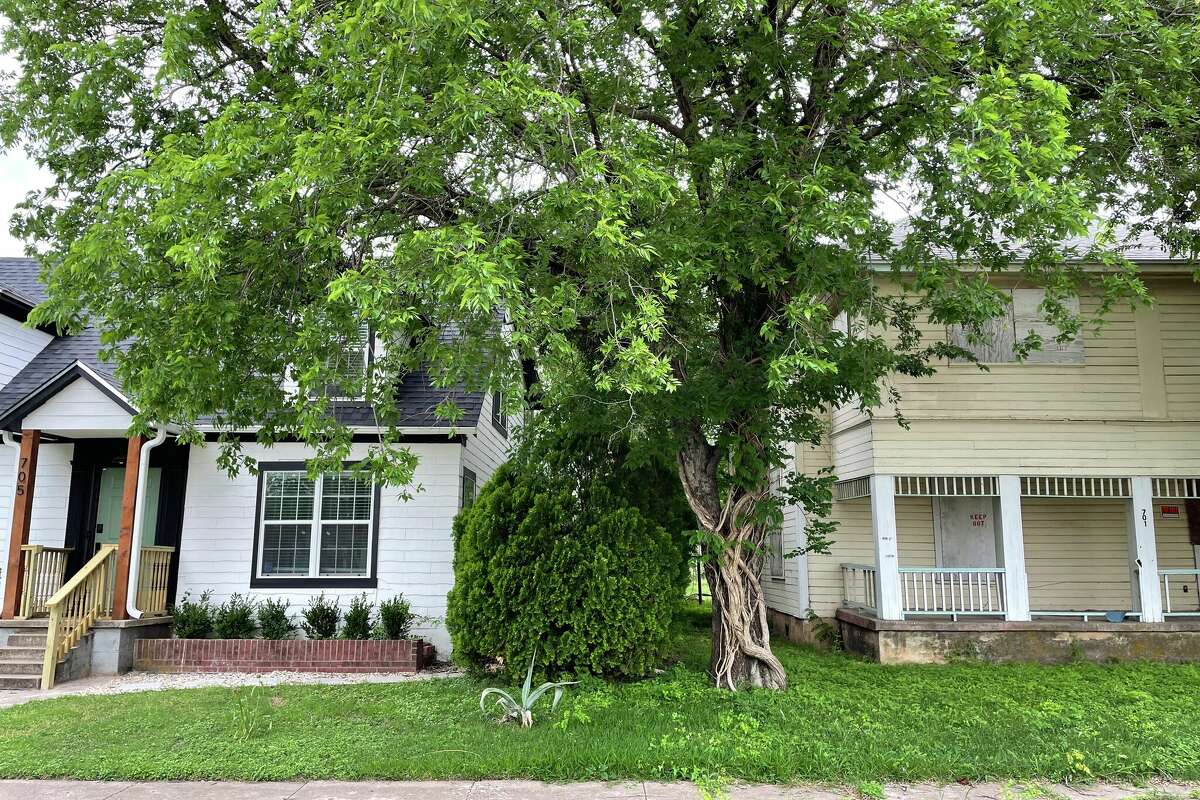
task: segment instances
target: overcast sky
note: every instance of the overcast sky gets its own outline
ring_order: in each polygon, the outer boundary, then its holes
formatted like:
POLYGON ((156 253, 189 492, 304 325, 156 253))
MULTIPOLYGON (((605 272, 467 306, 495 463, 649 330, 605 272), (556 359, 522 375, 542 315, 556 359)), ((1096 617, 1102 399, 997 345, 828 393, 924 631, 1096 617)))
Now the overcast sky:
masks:
MULTIPOLYGON (((0 151, 0 257, 23 255, 23 245, 11 237, 9 230, 9 220, 17 203, 24 199, 28 191, 45 187, 50 182, 49 175, 41 171, 20 149, 13 151, 0 151)), ((10 56, 0 54, 0 72, 7 72, 16 69, 16 61, 10 56)), ((0 26, 5 22, 0 16, 0 26)))

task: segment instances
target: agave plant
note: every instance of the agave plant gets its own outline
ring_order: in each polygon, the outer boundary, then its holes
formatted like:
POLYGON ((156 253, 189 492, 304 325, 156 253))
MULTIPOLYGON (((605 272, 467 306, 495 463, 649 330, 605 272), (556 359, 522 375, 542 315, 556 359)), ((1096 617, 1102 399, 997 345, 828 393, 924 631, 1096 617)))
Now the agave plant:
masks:
POLYGON ((522 727, 528 728, 533 725, 532 707, 543 694, 552 689, 554 694, 551 708, 552 712, 560 702, 565 687, 579 682, 578 681, 546 682, 535 689, 531 688, 537 650, 535 645, 534 650, 522 689, 519 703, 509 692, 496 688, 487 688, 481 693, 480 702, 481 711, 487 712, 487 698, 495 696, 495 704, 505 712, 500 721, 519 721, 522 727))

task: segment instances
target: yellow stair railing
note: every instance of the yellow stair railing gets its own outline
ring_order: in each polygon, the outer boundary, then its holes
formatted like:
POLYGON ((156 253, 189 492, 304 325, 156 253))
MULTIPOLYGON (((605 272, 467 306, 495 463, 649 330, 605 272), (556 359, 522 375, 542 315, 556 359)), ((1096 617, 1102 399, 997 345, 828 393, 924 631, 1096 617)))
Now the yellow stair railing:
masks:
POLYGON ((24 578, 18 618, 25 619, 47 613, 46 602, 62 585, 71 548, 58 548, 27 544, 22 546, 24 578))
POLYGON ((161 614, 167 612, 167 599, 171 560, 175 547, 163 546, 142 546, 140 558, 136 607, 146 614, 161 614))
POLYGON ((49 621, 41 684, 43 689, 53 688, 57 664, 91 628, 96 620, 111 615, 112 605, 111 576, 115 575, 117 545, 103 545, 93 558, 77 573, 56 591, 46 604, 49 611, 49 621))

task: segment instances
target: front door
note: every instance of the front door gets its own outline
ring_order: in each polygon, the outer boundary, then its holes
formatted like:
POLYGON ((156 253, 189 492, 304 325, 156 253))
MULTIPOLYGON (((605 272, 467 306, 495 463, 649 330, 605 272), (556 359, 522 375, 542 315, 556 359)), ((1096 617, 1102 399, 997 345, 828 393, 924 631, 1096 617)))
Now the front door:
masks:
MULTIPOLYGON (((125 467, 105 467, 100 470, 100 475, 92 552, 96 551, 102 544, 118 544, 124 488, 125 467)), ((140 542, 142 546, 154 545, 156 541, 160 489, 162 468, 152 467, 148 471, 145 500, 147 512, 143 522, 140 542)))
POLYGON ((935 499, 934 507, 938 565, 947 568, 995 568, 999 566, 996 529, 994 514, 995 499, 988 497, 940 497, 935 499))

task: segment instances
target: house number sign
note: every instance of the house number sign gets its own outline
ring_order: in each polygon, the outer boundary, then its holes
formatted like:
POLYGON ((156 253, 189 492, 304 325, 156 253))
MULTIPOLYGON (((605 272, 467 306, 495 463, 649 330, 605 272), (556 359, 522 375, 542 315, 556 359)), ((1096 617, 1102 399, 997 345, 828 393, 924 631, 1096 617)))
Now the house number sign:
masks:
POLYGON ((15 492, 18 497, 25 495, 28 489, 29 475, 27 467, 29 459, 26 457, 19 458, 19 467, 17 475, 17 483, 15 492))

